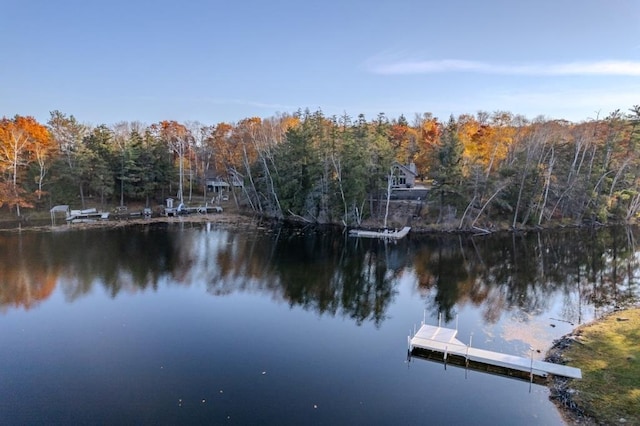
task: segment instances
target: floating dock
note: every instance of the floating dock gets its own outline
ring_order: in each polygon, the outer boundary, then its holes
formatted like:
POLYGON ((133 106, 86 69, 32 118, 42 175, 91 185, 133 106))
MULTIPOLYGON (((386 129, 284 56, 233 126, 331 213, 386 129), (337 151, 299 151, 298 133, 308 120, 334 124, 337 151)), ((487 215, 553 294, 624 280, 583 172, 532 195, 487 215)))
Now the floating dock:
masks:
POLYGON ((355 229, 349 231, 349 236, 360 237, 372 238, 393 239, 400 239, 405 237, 409 232, 411 228, 409 227, 404 227, 400 230, 392 231, 388 230, 380 231, 371 231, 367 230, 355 229))
MULTIPOLYGON (((413 336, 409 336, 409 354, 420 356, 422 351, 441 354, 442 361, 446 363, 448 357, 462 359, 468 364, 472 362, 477 365, 481 364, 499 367, 508 370, 513 370, 529 374, 533 380, 533 376, 545 377, 549 374, 576 379, 582 379, 581 369, 572 367, 528 358, 475 348, 465 344, 456 338, 457 330, 436 326, 427 325, 422 323, 421 327, 413 336)), ((435 359, 431 355, 424 358, 435 359)))

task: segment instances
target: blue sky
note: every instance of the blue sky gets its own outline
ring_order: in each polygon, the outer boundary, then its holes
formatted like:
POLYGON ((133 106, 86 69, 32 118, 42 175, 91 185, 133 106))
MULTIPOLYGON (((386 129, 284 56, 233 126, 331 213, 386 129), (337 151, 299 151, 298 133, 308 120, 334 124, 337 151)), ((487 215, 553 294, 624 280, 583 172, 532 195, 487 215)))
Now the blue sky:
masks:
POLYGON ((391 119, 403 114, 411 121, 415 114, 429 112, 442 119, 465 113, 504 110, 531 118, 539 116, 581 121, 640 104, 640 0, 545 0, 529 1, 497 0, 297 1, 125 1, 5 0, 0 17, 0 34, 3 40, 0 64, 0 116, 31 115, 42 122, 48 121, 50 111, 57 109, 89 124, 111 124, 121 121, 197 120, 207 124, 295 112, 298 108, 321 109, 326 115, 363 114, 370 120, 382 111, 391 119))

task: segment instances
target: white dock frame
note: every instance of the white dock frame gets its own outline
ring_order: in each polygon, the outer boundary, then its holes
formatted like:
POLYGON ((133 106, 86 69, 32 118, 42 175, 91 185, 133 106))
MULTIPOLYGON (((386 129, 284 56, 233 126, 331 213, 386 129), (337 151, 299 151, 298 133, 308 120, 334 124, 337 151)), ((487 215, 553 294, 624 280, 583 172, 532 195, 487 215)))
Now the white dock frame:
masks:
POLYGON ((506 354, 471 347, 471 342, 467 345, 457 339, 457 329, 453 329, 428 325, 423 321, 418 331, 408 338, 409 344, 409 352, 416 348, 434 352, 442 353, 444 363, 449 355, 459 356, 467 360, 524 372, 544 377, 550 374, 576 379, 582 379, 582 371, 578 368, 542 361, 506 354))

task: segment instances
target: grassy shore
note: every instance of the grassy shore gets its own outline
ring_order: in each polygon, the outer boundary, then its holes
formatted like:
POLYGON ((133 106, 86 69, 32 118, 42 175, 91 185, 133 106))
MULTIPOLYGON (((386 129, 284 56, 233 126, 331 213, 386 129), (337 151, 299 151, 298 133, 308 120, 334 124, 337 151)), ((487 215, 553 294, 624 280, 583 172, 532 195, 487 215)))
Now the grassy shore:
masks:
POLYGON ((640 307, 613 313, 605 318, 578 328, 574 333, 556 344, 550 353, 549 358, 558 357, 569 365, 581 368, 584 379, 569 382, 556 379, 552 385, 552 396, 565 410, 570 423, 618 425, 616 424, 640 425, 640 307))

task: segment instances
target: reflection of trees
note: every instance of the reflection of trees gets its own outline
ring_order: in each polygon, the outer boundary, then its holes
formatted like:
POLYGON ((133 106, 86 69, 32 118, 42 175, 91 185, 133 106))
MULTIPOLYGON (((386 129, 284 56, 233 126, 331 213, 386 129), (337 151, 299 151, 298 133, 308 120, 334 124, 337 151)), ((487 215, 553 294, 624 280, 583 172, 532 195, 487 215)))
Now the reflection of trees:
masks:
POLYGON ((57 245, 61 246, 56 252, 54 260, 65 265, 63 289, 68 299, 72 300, 90 291, 96 282, 102 285, 113 298, 122 291, 136 291, 148 288, 157 289, 158 280, 163 274, 173 271, 179 260, 179 253, 172 240, 167 233, 156 228, 133 227, 108 230, 104 229, 78 232, 70 232, 58 235, 57 245))
POLYGON ((631 228, 608 228, 597 230, 572 230, 523 234, 494 235, 480 238, 460 237, 413 239, 415 255, 415 270, 420 288, 433 297, 434 309, 443 313, 447 320, 451 319, 454 307, 470 303, 482 307, 486 322, 496 322, 505 310, 534 315, 547 310, 556 293, 560 292, 563 298, 563 314, 567 321, 579 323, 583 318, 585 305, 593 305, 597 313, 598 308, 627 303, 639 296, 635 277, 638 269, 634 232, 631 228))
POLYGON ((395 296, 397 278, 404 273, 412 273, 432 310, 442 312, 449 321, 458 307, 468 304, 480 307, 487 322, 495 322, 506 312, 534 315, 548 310, 548 304, 560 294, 563 302, 563 318, 571 322, 581 322, 586 309, 602 310, 612 305, 621 305, 637 297, 638 257, 636 253, 634 229, 614 228, 586 231, 574 230, 521 234, 493 235, 479 238, 466 236, 412 237, 395 245, 373 240, 348 238, 338 232, 302 231, 281 227, 268 230, 211 231, 211 225, 176 223, 112 229, 75 230, 71 232, 0 234, 0 309, 14 306, 31 307, 50 296, 57 283, 70 301, 101 287, 113 298, 123 292, 156 291, 160 285, 203 285, 210 294, 221 295, 237 292, 255 292, 322 314, 347 316, 359 323, 370 321, 380 324, 395 296))
POLYGON ((292 305, 298 305, 310 310, 335 315, 341 312, 360 323, 372 319, 377 325, 383 321, 385 312, 394 295, 395 271, 389 267, 386 258, 387 250, 395 249, 377 241, 359 242, 356 247, 354 239, 346 239, 342 234, 327 232, 311 232, 301 233, 279 227, 269 238, 241 238, 235 233, 233 243, 225 246, 217 255, 219 267, 218 273, 209 278, 209 291, 218 294, 251 289, 263 291, 267 290, 292 305))
POLYGON ((429 239, 421 243, 415 249, 414 265, 418 279, 418 285, 425 289, 434 290, 435 294, 433 301, 435 310, 443 313, 446 321, 452 320, 454 307, 464 292, 471 287, 468 282, 469 277, 464 258, 464 251, 460 249, 458 238, 443 238, 429 239))
POLYGON ((203 284, 211 294, 222 295, 234 292, 256 292, 268 294, 275 299, 321 313, 346 315, 359 323, 370 321, 380 324, 393 297, 396 277, 406 262, 406 253, 398 250, 400 246, 389 246, 377 241, 355 242, 339 233, 325 232, 300 232, 292 229, 278 228, 265 232, 254 230, 246 232, 210 231, 209 227, 199 224, 173 225, 108 229, 75 230, 71 232, 7 235, 1 253, 6 266, 0 274, 4 284, 0 292, 2 306, 17 305, 30 306, 36 301, 47 297, 58 282, 68 301, 72 301, 101 286, 112 298, 123 292, 157 290, 160 282, 188 285, 203 284), (17 244, 22 247, 19 264, 9 263, 13 253, 7 248, 17 244), (396 264, 389 267, 390 256, 396 264))
POLYGON ((0 311, 10 306, 21 307, 28 309, 36 305, 41 301, 47 299, 52 293, 56 284, 57 272, 56 268, 33 268, 32 263, 38 260, 38 252, 32 252, 30 248, 39 246, 43 235, 34 234, 18 235, 0 235, 0 274, 0 311))
POLYGON ((2 236, 0 257, 4 266, 0 271, 1 291, 0 303, 4 306, 12 304, 28 307, 36 300, 47 298, 59 281, 68 300, 73 300, 91 291, 98 282, 114 297, 122 290, 133 291, 149 287, 156 288, 159 277, 174 269, 174 263, 177 256, 172 243, 166 232, 159 232, 154 228, 121 228, 112 230, 75 230, 71 232, 9 234, 2 236), (15 252, 16 246, 19 251, 17 257, 15 252))

